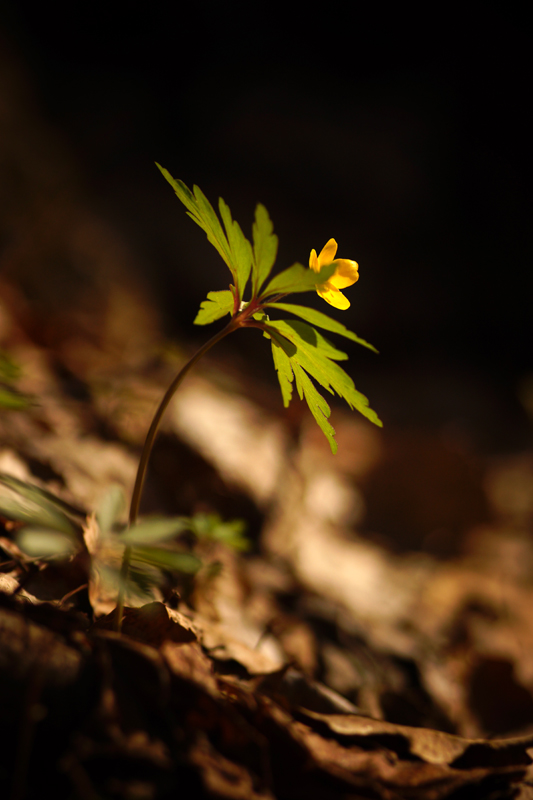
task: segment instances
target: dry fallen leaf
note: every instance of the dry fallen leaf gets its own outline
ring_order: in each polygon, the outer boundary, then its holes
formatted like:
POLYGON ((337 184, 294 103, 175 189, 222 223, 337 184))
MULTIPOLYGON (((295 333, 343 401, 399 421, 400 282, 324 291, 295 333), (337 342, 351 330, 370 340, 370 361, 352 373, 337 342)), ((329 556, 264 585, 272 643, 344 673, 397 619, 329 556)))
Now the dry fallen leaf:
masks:
POLYGON ((306 710, 301 713, 306 718, 324 723, 331 732, 339 737, 365 737, 379 741, 386 741, 392 737, 400 737, 411 754, 430 764, 443 765, 461 764, 472 766, 487 766, 487 762, 491 761, 493 766, 502 766, 508 764, 530 764, 530 759, 526 751, 533 746, 533 735, 506 739, 466 739, 430 729, 408 727, 354 715, 326 715, 306 710))
MULTIPOLYGON (((122 630, 122 634, 156 648, 160 647, 167 640, 172 642, 185 643, 196 641, 197 637, 194 625, 183 615, 178 612, 169 610, 163 603, 155 601, 136 608, 125 607, 124 612, 122 630)), ((115 630, 116 610, 98 619, 95 625, 96 630, 115 630)))

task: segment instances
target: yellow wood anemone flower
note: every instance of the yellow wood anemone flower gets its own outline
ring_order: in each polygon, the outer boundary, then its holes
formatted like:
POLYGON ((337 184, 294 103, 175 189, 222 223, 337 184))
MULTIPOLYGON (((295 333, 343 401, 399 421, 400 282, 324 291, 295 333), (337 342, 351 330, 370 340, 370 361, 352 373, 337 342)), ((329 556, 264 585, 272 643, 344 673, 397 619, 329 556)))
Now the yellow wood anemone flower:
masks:
POLYGON ((336 308, 344 310, 350 307, 350 303, 340 290, 353 285, 359 278, 358 265, 355 261, 344 259, 334 259, 338 245, 334 239, 330 239, 326 244, 318 256, 315 250, 310 251, 309 267, 317 273, 325 265, 335 264, 335 272, 325 283, 317 285, 316 291, 324 300, 336 308))

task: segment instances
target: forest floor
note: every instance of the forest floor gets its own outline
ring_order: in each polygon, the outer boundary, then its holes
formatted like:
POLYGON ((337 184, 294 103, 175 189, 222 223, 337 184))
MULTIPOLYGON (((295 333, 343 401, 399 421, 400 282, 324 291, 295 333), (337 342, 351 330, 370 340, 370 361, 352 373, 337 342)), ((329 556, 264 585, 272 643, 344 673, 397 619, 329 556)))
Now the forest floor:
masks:
POLYGON ((0 686, 1 707, 0 788, 9 800, 47 796, 59 798, 150 800, 169 797, 301 800, 376 798, 380 799, 533 798, 533 569, 533 452, 483 457, 458 438, 419 431, 379 430, 338 409, 333 410, 341 448, 335 458, 302 407, 284 413, 276 391, 267 385, 257 388, 235 364, 210 361, 184 384, 170 408, 154 452, 143 507, 143 514, 213 514, 246 521, 250 548, 245 554, 215 539, 180 541, 203 561, 195 578, 169 572, 152 597, 127 607, 122 636, 112 631, 116 594, 99 580, 98 563, 105 558, 93 515, 111 485, 130 492, 144 434, 159 398, 187 354, 165 345, 140 297, 106 286, 107 299, 94 319, 71 306, 47 328, 15 280, 5 279, 1 286, 0 348, 20 370, 16 378, 5 368, 4 391, 32 398, 27 408, 4 408, 0 417, 0 472, 50 491, 68 503, 77 522, 77 549, 67 559, 31 558, 17 544, 22 524, 7 513, 0 517, 0 686))

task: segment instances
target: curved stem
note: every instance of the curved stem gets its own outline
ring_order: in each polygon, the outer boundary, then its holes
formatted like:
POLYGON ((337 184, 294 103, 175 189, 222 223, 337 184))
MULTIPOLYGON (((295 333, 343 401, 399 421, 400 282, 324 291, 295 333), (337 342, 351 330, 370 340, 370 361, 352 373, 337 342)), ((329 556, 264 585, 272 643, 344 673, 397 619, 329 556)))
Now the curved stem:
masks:
MULTIPOLYGON (((149 460, 157 433, 163 416, 174 394, 191 368, 217 343, 239 326, 233 317, 227 326, 205 343, 183 367, 170 385, 162 399, 153 418, 144 442, 132 494, 129 515, 129 528, 136 523, 149 460)), ((117 603, 117 612, 115 625, 117 632, 121 630, 124 606, 126 582, 128 576, 132 552, 131 546, 126 546, 123 558, 119 580, 119 591, 117 603)))
POLYGON ((191 368, 217 343, 237 327, 232 319, 225 328, 205 343, 180 371, 167 390, 154 416, 145 440, 138 468, 130 505, 129 520, 130 527, 136 522, 149 459, 161 420, 174 394, 191 368))

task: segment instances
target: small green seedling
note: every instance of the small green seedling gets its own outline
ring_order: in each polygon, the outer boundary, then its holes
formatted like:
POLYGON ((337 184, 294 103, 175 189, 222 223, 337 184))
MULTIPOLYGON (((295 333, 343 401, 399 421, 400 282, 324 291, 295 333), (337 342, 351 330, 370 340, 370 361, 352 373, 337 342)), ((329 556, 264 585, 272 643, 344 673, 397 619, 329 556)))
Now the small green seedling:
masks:
MULTIPOLYGON (((149 458, 162 417, 177 389, 191 368, 216 344, 231 333, 242 328, 258 328, 271 342, 273 359, 285 407, 291 402, 294 381, 300 398, 305 399, 316 421, 328 440, 333 454, 337 451, 334 427, 329 423, 330 407, 311 379, 332 394, 336 393, 373 423, 382 426, 378 416, 369 406, 367 398, 357 391, 352 380, 337 362, 347 360, 347 355, 335 347, 317 328, 341 335, 376 352, 374 347, 337 321, 309 307, 283 302, 288 294, 316 291, 327 303, 339 309, 346 309, 351 305, 341 290, 353 285, 359 278, 358 263, 347 259, 336 259, 337 242, 330 238, 319 255, 312 249, 308 269, 297 262, 268 281, 276 259, 278 240, 266 208, 258 203, 252 234, 253 244, 246 238, 223 198, 219 199, 219 218, 198 185, 191 191, 182 181, 174 179, 167 170, 156 164, 187 210, 187 214, 198 224, 230 270, 232 282, 228 289, 209 292, 194 321, 198 325, 208 325, 230 314, 230 320, 224 328, 207 341, 183 367, 167 390, 154 416, 145 440, 132 495, 129 517, 130 527, 136 523, 149 458), (288 313, 299 319, 270 320, 268 312, 272 309, 288 313)), ((123 559, 117 609, 117 630, 121 625, 124 602, 124 592, 133 551, 131 545, 126 545, 123 559)))

